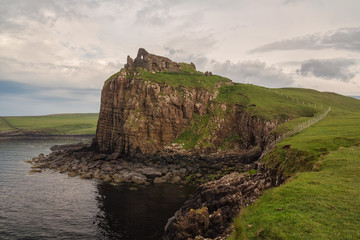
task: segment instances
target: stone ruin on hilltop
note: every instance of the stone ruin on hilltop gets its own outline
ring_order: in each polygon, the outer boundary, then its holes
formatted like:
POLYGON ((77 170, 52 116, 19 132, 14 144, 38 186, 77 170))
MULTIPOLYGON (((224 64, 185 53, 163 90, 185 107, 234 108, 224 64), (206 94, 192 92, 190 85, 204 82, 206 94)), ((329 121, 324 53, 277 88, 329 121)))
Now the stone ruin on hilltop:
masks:
MULTIPOLYGON (((144 48, 140 48, 138 51, 137 57, 133 60, 129 55, 127 58, 127 62, 124 67, 127 69, 140 68, 142 68, 148 71, 152 71, 157 72, 164 71, 177 72, 181 71, 181 66, 180 64, 173 61, 168 58, 148 53, 144 48)), ((191 66, 195 69, 195 65, 191 62, 191 66)))

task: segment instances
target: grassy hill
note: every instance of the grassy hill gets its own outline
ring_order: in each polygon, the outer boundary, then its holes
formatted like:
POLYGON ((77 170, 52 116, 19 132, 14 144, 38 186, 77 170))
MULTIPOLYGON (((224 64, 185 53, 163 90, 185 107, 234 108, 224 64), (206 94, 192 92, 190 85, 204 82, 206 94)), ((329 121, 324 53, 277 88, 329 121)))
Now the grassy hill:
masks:
MULTIPOLYGON (((213 92, 218 91, 217 97, 212 101, 213 107, 210 113, 200 116, 195 114, 190 125, 176 141, 183 144, 189 149, 201 144, 211 136, 211 131, 218 126, 217 117, 223 116, 235 106, 239 106, 252 117, 265 121, 271 121, 280 124, 272 133, 279 136, 319 116, 331 107, 329 114, 319 122, 307 128, 300 133, 281 141, 262 161, 269 167, 283 173, 289 179, 282 186, 269 190, 253 205, 244 210, 234 223, 234 231, 230 239, 360 239, 360 164, 360 100, 331 93, 305 89, 292 88, 270 89, 249 84, 234 84, 228 79, 216 75, 206 76, 184 64, 182 72, 160 72, 154 73, 140 70, 135 74, 130 72, 129 76, 172 86, 181 94, 182 88, 200 88, 213 92), (227 105, 223 109, 220 105, 227 105)), ((33 117, 0 117, 0 132, 59 134, 95 134, 98 114, 63 114, 33 117)), ((238 136, 229 136, 222 146, 232 147, 230 142, 238 136)), ((109 78, 117 77, 118 73, 109 78)))
POLYGON ((13 117, 0 117, 0 134, 10 133, 13 134, 40 134, 63 135, 74 135, 95 134, 98 117, 97 113, 81 113, 77 114, 58 114, 42 116, 35 116, 13 117))
POLYGON ((189 89, 194 88, 201 88, 205 89, 209 91, 213 91, 215 89, 216 85, 226 83, 231 83, 230 79, 220 76, 216 75, 206 76, 203 72, 197 71, 192 67, 188 64, 184 63, 181 63, 181 67, 182 71, 178 72, 156 72, 155 74, 149 71, 143 70, 138 70, 138 76, 135 77, 157 83, 165 83, 176 88, 185 87, 189 89))
MULTIPOLYGON (((268 167, 283 173, 288 179, 286 183, 279 187, 267 191, 255 204, 244 210, 234 223, 234 231, 230 239, 360 239, 360 180, 360 101, 353 98, 327 92, 320 92, 309 89, 288 88, 278 89, 269 89, 249 84, 224 84, 218 89, 219 93, 212 103, 225 104, 227 107, 225 111, 215 107, 209 114, 194 117, 191 124, 184 132, 177 141, 184 144, 186 148, 191 148, 203 140, 209 138, 211 130, 217 126, 216 117, 225 113, 234 105, 241 106, 251 116, 262 120, 281 123, 272 133, 279 136, 316 118, 329 109, 332 109, 325 118, 297 134, 282 141, 262 160, 268 167)), ((181 81, 174 81, 180 77, 178 74, 161 73, 163 78, 156 80, 156 75, 145 71, 141 76, 151 81, 158 81, 167 83, 181 90, 181 87, 203 88, 211 90, 222 80, 214 78, 214 83, 207 85, 201 81, 207 81, 201 76, 195 81, 191 81, 191 74, 181 75, 181 81)))
POLYGON ((284 185, 267 191, 255 204, 244 210, 234 223, 235 229, 230 239, 360 239, 359 223, 360 208, 360 101, 332 93, 321 93, 313 90, 289 88, 290 89, 277 89, 278 94, 286 95, 297 98, 296 102, 307 101, 325 106, 331 106, 331 111, 327 117, 300 133, 277 144, 272 153, 268 154, 263 160, 267 166, 283 172, 286 176, 290 177, 284 185), (291 147, 283 148, 286 144, 291 147))
MULTIPOLYGON (((238 106, 251 117, 265 121, 274 122, 280 125, 272 134, 280 135, 309 120, 314 118, 323 113, 328 109, 329 105, 326 103, 319 103, 318 99, 309 98, 306 96, 299 96, 293 97, 289 94, 285 94, 284 90, 270 89, 249 84, 241 84, 235 83, 231 85, 224 85, 219 88, 217 97, 213 100, 214 106, 211 112, 201 116, 195 116, 192 120, 191 124, 176 141, 184 145, 187 150, 197 146, 206 147, 208 139, 212 137, 211 134, 218 126, 219 118, 226 118, 228 113, 232 112, 235 105, 238 106), (226 105, 226 111, 219 106, 226 105)), ((240 136, 234 131, 224 142, 221 146, 222 150, 231 149, 233 145, 231 142, 241 141, 240 136)), ((317 91, 316 94, 322 94, 317 91)))

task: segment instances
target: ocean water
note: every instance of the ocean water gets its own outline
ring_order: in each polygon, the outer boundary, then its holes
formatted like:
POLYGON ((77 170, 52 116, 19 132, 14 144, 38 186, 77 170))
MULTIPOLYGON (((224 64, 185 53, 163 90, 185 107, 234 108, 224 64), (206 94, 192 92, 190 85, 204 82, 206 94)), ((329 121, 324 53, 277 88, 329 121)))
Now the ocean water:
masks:
POLYGON ((193 187, 180 187, 176 185, 166 184, 145 186, 123 185, 116 186, 92 180, 84 180, 77 177, 72 177, 49 170, 33 174, 28 173, 32 165, 22 162, 41 153, 48 154, 52 145, 74 142, 76 140, 0 140, 0 239, 105 239, 143 240, 148 239, 161 239, 167 219, 171 217, 193 193, 193 187))

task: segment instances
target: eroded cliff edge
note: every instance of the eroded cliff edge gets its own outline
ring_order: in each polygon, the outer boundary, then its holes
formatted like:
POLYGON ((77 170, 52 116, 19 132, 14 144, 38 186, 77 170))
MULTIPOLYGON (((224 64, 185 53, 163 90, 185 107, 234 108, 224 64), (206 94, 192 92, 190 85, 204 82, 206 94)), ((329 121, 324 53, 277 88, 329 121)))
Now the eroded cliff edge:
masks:
MULTIPOLYGON (((251 104, 249 97, 241 93, 231 80, 215 75, 209 72, 204 73, 197 71, 194 64, 176 63, 167 58, 151 54, 141 48, 134 60, 128 56, 126 66, 106 81, 102 92, 101 107, 96 136, 92 145, 99 151, 105 153, 111 153, 117 156, 170 156, 174 154, 187 157, 183 159, 190 164, 189 157, 195 159, 200 156, 208 158, 210 163, 215 158, 217 163, 216 175, 210 174, 217 178, 231 171, 241 171, 242 167, 222 169, 221 163, 251 163, 257 160, 267 145, 274 137, 271 132, 282 119, 276 118, 269 120, 250 113, 249 109, 256 108, 256 104, 251 104)), ((215 237, 221 234, 228 229, 233 218, 241 208, 253 201, 261 194, 263 190, 277 184, 276 176, 262 168, 255 176, 239 177, 235 174, 226 176, 216 182, 203 185, 199 189, 197 195, 192 199, 170 219, 166 227, 165 239, 189 239, 196 236, 215 237)), ((185 179, 191 179, 190 175, 185 179)))
POLYGON ((286 96, 275 93, 269 89, 248 84, 237 84, 226 78, 214 75, 210 72, 198 72, 194 64, 176 63, 167 58, 151 54, 140 48, 137 56, 134 60, 128 56, 126 66, 106 81, 102 92, 101 107, 96 136, 91 146, 77 145, 52 148, 53 152, 47 156, 41 155, 31 161, 35 172, 45 168, 55 169, 73 176, 79 175, 83 178, 96 178, 107 182, 144 184, 179 183, 202 183, 194 197, 187 202, 167 223, 164 239, 188 239, 206 237, 221 239, 228 232, 233 217, 245 206, 253 202, 266 189, 278 185, 283 181, 281 170, 277 172, 277 166, 273 166, 272 171, 255 162, 281 131, 286 131, 286 125, 278 131, 280 125, 292 119, 314 116, 318 110, 304 105, 297 105, 286 96))
POLYGON ((235 152, 252 150, 256 148, 259 152, 264 147, 269 139, 271 130, 276 126, 276 122, 262 121, 258 118, 250 116, 245 110, 248 106, 237 104, 227 103, 217 98, 221 87, 233 84, 230 80, 222 77, 196 71, 194 64, 176 63, 167 58, 149 54, 145 49, 140 49, 134 61, 129 56, 126 66, 106 81, 102 91, 101 106, 96 136, 94 144, 100 152, 117 153, 121 155, 131 155, 142 154, 149 155, 163 152, 169 149, 181 150, 194 153, 214 153, 220 150, 235 152))

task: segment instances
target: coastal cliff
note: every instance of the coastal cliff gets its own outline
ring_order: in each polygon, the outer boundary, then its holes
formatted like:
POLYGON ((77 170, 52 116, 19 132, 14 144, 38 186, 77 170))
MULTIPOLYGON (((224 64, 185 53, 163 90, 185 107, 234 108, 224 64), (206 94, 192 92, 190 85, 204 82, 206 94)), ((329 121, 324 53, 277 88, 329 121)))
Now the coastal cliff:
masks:
POLYGON ((249 116, 246 111, 246 106, 223 102, 217 98, 220 87, 233 85, 231 80, 218 76, 213 75, 209 72, 203 73, 196 71, 195 64, 176 63, 167 58, 148 53, 146 50, 140 48, 135 60, 128 56, 125 67, 108 79, 105 83, 102 91, 101 106, 95 141, 95 145, 100 152, 117 153, 121 155, 134 155, 138 153, 148 155, 158 153, 175 146, 176 149, 189 150, 198 153, 210 153, 217 152, 220 147, 225 150, 240 151, 256 148, 263 148, 268 140, 270 131, 277 125, 272 122, 262 121, 258 118, 249 116), (195 130, 197 131, 195 140, 193 135, 195 130))
MULTIPOLYGON (((101 106, 96 134, 91 146, 82 144, 66 146, 54 146, 48 156, 41 155, 27 162, 33 164, 31 172, 40 172, 46 168, 54 169, 70 176, 79 176, 86 179, 93 178, 116 184, 127 183, 146 185, 168 183, 199 185, 198 189, 194 196, 171 218, 166 225, 164 239, 200 239, 207 238, 224 239, 231 230, 231 222, 241 209, 252 203, 267 189, 281 184, 285 179, 278 161, 268 157, 267 164, 257 162, 287 131, 292 130, 294 126, 291 120, 312 118, 323 111, 289 96, 267 88, 246 84, 235 83, 228 79, 211 73, 197 71, 193 63, 177 63, 167 58, 151 54, 140 48, 135 59, 128 56, 124 68, 106 80, 102 91, 101 106)), ((291 153, 281 155, 286 163, 291 153)), ((291 147, 287 146, 285 151, 292 152, 291 147)))

